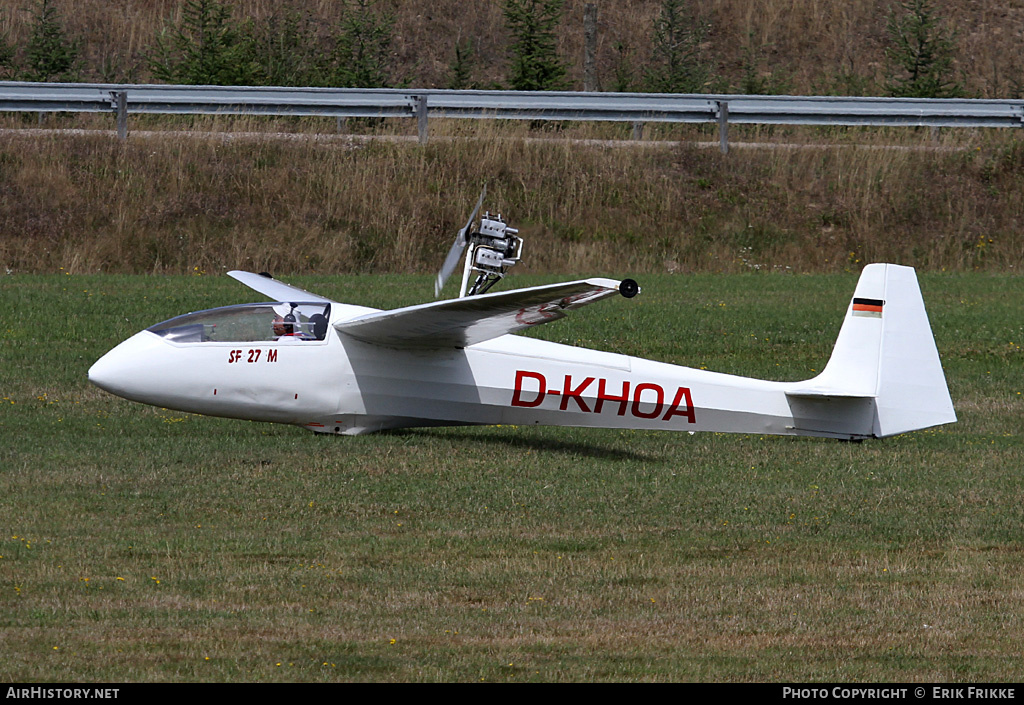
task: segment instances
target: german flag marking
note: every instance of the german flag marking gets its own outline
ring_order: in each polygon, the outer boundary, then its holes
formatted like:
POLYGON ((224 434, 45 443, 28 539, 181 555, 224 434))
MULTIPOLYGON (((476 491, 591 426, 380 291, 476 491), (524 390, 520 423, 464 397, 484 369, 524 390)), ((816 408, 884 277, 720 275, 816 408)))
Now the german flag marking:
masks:
POLYGON ((852 305, 852 315, 857 316, 881 318, 884 304, 884 300, 861 298, 854 298, 852 305))

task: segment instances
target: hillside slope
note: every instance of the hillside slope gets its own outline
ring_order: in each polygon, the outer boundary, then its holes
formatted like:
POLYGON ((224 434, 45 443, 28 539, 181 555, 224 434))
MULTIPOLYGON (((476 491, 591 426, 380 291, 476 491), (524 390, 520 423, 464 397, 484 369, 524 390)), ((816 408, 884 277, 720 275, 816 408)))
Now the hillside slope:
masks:
MULTIPOLYGON (((688 6, 709 28, 700 52, 712 71, 708 89, 748 93, 750 89, 799 94, 880 94, 886 77, 887 17, 897 0, 693 0, 688 6)), ((419 87, 449 87, 456 43, 472 45, 469 79, 481 88, 507 85, 509 40, 499 0, 468 3, 452 0, 415 1, 370 0, 376 11, 393 15, 390 73, 392 83, 404 82, 419 87)), ((179 23, 184 0, 137 0, 114 4, 103 0, 50 0, 70 37, 80 45, 82 79, 145 82, 153 77, 147 59, 162 28, 179 23)), ((952 76, 964 84, 968 94, 980 97, 1020 97, 1024 87, 1024 0, 932 0, 938 19, 956 33, 952 76)), ((662 0, 633 0, 629 2, 598 2, 597 76, 601 89, 641 88, 645 69, 650 65, 654 26, 662 0)), ((323 40, 335 29, 347 3, 320 0, 229 0, 235 21, 279 19, 295 12, 308 17, 313 32, 323 40)), ((583 10, 586 0, 566 0, 559 32, 559 51, 568 68, 568 88, 583 89, 583 10)), ((23 56, 33 14, 21 3, 6 3, 0 9, 0 30, 23 56)))

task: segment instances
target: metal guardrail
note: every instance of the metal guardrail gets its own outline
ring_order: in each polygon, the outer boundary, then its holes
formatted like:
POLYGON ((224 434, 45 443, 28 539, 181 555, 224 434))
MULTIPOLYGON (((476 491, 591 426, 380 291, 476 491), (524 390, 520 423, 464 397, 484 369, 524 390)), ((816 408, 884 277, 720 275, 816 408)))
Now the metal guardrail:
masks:
POLYGON ((555 92, 469 91, 421 89, 288 88, 0 82, 0 111, 63 112, 109 112, 117 115, 119 136, 126 139, 128 114, 210 114, 417 118, 421 143, 428 139, 428 118, 562 120, 631 122, 635 125, 650 122, 718 122, 722 149, 726 152, 728 124, 967 127, 1024 127, 1024 100, 936 99, 908 99, 861 97, 828 97, 555 92))

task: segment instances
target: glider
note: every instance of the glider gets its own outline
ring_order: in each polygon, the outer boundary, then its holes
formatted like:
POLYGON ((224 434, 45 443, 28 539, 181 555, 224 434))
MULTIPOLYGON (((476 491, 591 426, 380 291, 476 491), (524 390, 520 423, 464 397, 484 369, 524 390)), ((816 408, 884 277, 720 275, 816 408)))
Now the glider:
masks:
POLYGON ((435 285, 438 294, 466 250, 460 296, 387 311, 342 303, 294 287, 264 274, 232 271, 229 275, 272 300, 189 313, 154 325, 121 343, 90 367, 88 379, 104 390, 133 401, 199 414, 298 425, 318 433, 357 434, 407 427, 462 425, 546 425, 816 436, 850 440, 884 437, 957 421, 914 269, 893 264, 871 264, 863 268, 830 359, 820 375, 802 382, 775 382, 694 369, 618 354, 552 343, 515 334, 521 330, 559 320, 579 308, 611 297, 633 298, 640 290, 634 281, 594 278, 495 293, 487 291, 519 260, 523 244, 516 231, 488 212, 474 228, 479 202, 466 226, 460 230, 435 285))

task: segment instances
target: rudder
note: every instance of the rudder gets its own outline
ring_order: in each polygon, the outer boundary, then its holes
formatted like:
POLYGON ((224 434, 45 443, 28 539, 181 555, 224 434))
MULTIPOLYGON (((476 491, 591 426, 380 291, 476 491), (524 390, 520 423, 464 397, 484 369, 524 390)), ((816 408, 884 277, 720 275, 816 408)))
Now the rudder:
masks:
POLYGON ((886 268, 881 355, 876 403, 876 435, 882 437, 954 422, 956 417, 914 268, 888 264, 886 268))

